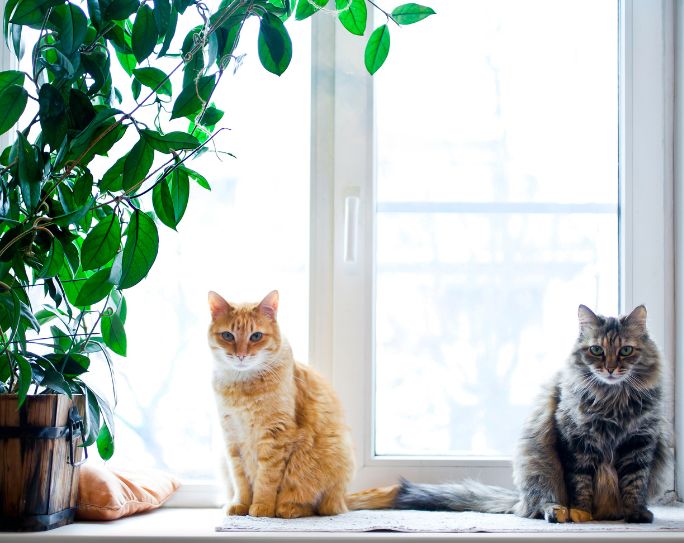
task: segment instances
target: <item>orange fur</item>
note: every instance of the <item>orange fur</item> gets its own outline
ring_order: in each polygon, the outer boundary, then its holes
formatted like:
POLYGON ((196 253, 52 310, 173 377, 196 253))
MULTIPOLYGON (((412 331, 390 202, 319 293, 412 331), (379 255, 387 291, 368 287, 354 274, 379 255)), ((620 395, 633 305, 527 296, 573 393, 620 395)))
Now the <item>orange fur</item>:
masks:
POLYGON ((354 470, 352 445, 348 429, 344 422, 341 406, 330 385, 315 370, 294 361, 288 342, 281 337, 277 321, 278 293, 274 290, 259 304, 230 304, 213 292, 208 293, 212 318, 207 338, 214 357, 213 383, 222 427, 227 447, 229 469, 233 487, 233 498, 227 510, 227 514, 291 518, 315 514, 332 515, 347 511, 345 492, 354 470))

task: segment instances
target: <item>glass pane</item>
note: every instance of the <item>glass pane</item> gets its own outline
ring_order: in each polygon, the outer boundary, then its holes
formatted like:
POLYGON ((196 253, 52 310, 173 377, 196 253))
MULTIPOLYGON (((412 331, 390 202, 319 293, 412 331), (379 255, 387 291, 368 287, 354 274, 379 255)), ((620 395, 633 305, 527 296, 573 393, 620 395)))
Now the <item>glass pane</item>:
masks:
POLYGON ((375 79, 377 161, 375 419, 375 453, 382 455, 509 455, 538 388, 564 363, 577 332, 576 311, 581 302, 608 314, 618 308, 618 99, 617 2, 542 0, 442 0, 429 3, 439 14, 414 26, 392 44, 391 59, 375 79))
MULTIPOLYGON (((222 449, 210 383, 211 357, 205 341, 209 321, 207 291, 215 290, 231 301, 260 301, 271 289, 281 291, 279 318, 282 328, 300 361, 308 357, 308 276, 310 27, 308 23, 288 24, 295 48, 292 64, 281 78, 266 72, 260 65, 257 50, 258 21, 250 20, 245 26, 237 54, 248 53, 236 74, 226 72, 214 100, 226 113, 221 125, 231 129, 217 136, 216 148, 236 155, 206 153, 189 165, 206 176, 212 187, 211 193, 194 184, 186 214, 176 233, 160 225, 160 252, 148 279, 126 293, 128 304, 128 357, 115 360, 119 374, 119 396, 115 464, 157 466, 189 479, 212 478, 216 472, 218 455, 212 456, 212 441, 216 450, 222 449)), ((199 21, 188 21, 188 29, 199 21)))

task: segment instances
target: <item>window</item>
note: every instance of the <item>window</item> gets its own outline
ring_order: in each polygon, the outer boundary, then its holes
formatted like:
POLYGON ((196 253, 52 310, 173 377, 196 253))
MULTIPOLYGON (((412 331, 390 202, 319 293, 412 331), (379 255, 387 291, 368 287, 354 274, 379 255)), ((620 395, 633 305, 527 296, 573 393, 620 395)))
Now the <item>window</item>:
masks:
POLYGON ((232 129, 216 145, 238 157, 205 155, 196 166, 212 183, 211 194, 195 186, 186 217, 176 233, 162 231, 160 254, 149 279, 128 293, 129 358, 118 359, 120 401, 116 462, 154 465, 178 473, 188 481, 175 503, 206 502, 215 485, 192 484, 215 479, 221 442, 213 422, 215 410, 210 385, 210 359, 204 341, 207 320, 206 292, 212 288, 231 298, 256 301, 272 288, 281 290, 280 320, 299 360, 309 360, 331 380, 343 401, 355 441, 359 467, 354 489, 394 481, 398 475, 432 481, 468 477, 510 485, 510 448, 537 384, 565 359, 575 326, 574 311, 580 301, 612 313, 644 302, 649 309, 650 328, 669 362, 674 354, 672 131, 672 2, 525 0, 431 0, 439 15, 422 24, 394 33, 388 62, 372 80, 363 69, 364 40, 349 35, 326 13, 290 26, 296 48, 292 66, 278 82, 256 64, 254 28, 245 28, 241 48, 251 52, 238 72, 222 85, 226 125, 232 129), (279 160, 265 164, 258 152, 263 145, 278 150, 279 160))
POLYGON ((314 76, 312 224, 319 225, 312 239, 312 361, 326 372, 343 398, 352 428, 360 467, 353 487, 386 484, 401 475, 430 482, 471 476, 490 483, 511 484, 510 453, 521 422, 538 387, 566 358, 576 330, 575 308, 583 300, 607 313, 627 310, 642 302, 649 308, 649 326, 672 372, 672 240, 669 106, 671 102, 671 6, 634 2, 448 2, 433 2, 439 16, 393 40, 388 64, 371 80, 362 71, 362 45, 320 18, 313 36, 334 41, 334 54, 314 60, 314 67, 336 65, 336 77, 314 76), (334 125, 333 135, 326 138, 325 125, 334 125), (440 27, 442 14, 450 26, 440 27))
POLYGON ((376 150, 374 283, 375 453, 380 455, 510 456, 537 390, 561 367, 576 335, 576 311, 579 301, 610 315, 618 311, 618 2, 575 2, 569 11, 566 3, 543 0, 528 2, 442 2, 435 6, 440 14, 394 45, 392 61, 374 80, 376 150))

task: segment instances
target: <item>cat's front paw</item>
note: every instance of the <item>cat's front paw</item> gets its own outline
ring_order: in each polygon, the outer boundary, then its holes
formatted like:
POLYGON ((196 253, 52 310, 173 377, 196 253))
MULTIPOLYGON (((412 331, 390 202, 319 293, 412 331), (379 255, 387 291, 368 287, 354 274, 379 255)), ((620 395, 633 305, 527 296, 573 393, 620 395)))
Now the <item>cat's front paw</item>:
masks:
POLYGON ((270 505, 258 503, 253 503, 249 508, 249 515, 256 517, 275 517, 275 505, 270 505))
POLYGON ((249 512, 249 506, 241 503, 230 503, 226 509, 226 514, 229 516, 246 516, 249 512))
POLYGON ((547 522, 552 523, 566 523, 569 519, 569 510, 565 506, 554 504, 548 504, 544 509, 544 516, 547 522))
POLYGON ((636 511, 627 513, 625 516, 625 522, 630 523, 652 523, 654 516, 652 512, 645 508, 636 511))
POLYGON ((588 522, 593 520, 591 513, 584 510, 571 508, 569 512, 572 522, 579 523, 584 522, 588 522))

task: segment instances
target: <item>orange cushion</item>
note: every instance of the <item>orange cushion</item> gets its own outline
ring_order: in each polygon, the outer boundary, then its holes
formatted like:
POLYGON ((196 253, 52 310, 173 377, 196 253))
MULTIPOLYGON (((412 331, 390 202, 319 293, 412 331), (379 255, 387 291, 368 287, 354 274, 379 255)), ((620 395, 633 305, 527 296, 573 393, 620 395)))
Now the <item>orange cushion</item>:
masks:
POLYGON ((177 479, 163 472, 148 469, 135 471, 129 470, 110 470, 109 468, 88 463, 80 467, 78 508, 76 518, 82 520, 112 520, 131 515, 159 507, 170 497, 180 485, 177 479))

